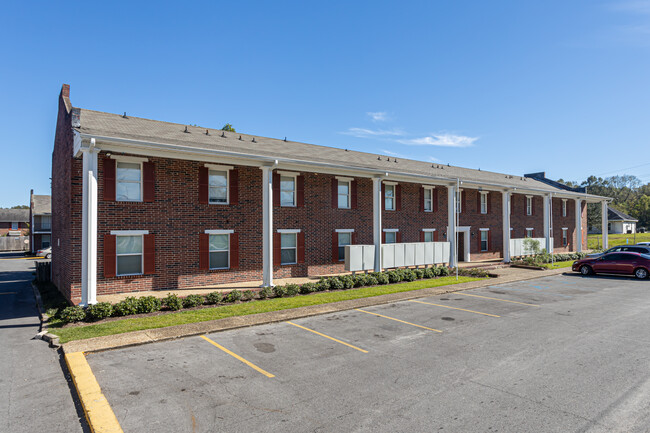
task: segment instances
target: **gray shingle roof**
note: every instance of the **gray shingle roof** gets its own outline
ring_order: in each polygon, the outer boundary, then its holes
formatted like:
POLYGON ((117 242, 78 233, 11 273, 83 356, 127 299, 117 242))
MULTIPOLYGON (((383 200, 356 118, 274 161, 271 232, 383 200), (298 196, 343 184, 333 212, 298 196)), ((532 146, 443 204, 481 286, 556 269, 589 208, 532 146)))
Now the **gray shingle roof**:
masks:
POLYGON ((608 207, 608 220, 611 221, 632 221, 637 222, 638 220, 618 210, 611 207, 608 207))
POLYGON ((316 163, 339 164, 352 167, 395 172, 413 175, 420 175, 450 178, 459 178, 464 181, 524 188, 554 192, 562 192, 563 190, 531 178, 424 162, 406 159, 383 156, 367 153, 303 143, 230 132, 226 132, 224 138, 221 130, 213 129, 206 136, 206 128, 187 126, 188 133, 184 132, 186 125, 165 122, 129 116, 125 118, 121 115, 81 109, 79 132, 91 135, 136 140, 197 148, 245 153, 250 155, 280 159, 298 160, 316 163))
POLYGON ((32 198, 34 205, 34 214, 51 214, 51 196, 47 195, 33 195, 32 198))
POLYGON ((29 222, 29 209, 8 209, 0 208, 0 222, 29 222))

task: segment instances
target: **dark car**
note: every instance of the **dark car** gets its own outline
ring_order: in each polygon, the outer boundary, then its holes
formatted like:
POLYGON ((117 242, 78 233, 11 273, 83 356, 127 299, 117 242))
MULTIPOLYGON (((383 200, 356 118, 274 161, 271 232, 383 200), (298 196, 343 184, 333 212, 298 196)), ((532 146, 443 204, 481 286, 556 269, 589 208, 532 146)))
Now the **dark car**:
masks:
POLYGON ((602 256, 602 255, 615 252, 634 252, 642 254, 650 254, 650 245, 637 244, 635 245, 621 245, 610 248, 603 252, 591 254, 588 255, 590 258, 602 256))
POLYGON ((587 257, 574 262, 572 266, 572 271, 577 271, 584 275, 588 275, 594 273, 620 274, 629 275, 633 275, 639 279, 643 279, 647 278, 650 272, 650 254, 641 254, 633 252, 614 252, 612 253, 607 253, 597 257, 587 257))

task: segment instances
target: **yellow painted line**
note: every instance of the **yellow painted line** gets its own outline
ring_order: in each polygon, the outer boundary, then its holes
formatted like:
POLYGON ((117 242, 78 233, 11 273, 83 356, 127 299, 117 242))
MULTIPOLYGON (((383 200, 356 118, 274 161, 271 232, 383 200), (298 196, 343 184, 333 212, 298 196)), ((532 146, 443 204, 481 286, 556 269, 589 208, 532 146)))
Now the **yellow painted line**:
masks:
POLYGON ((368 311, 360 309, 356 309, 354 310, 370 314, 381 317, 399 322, 413 326, 441 333, 443 331, 431 328, 430 328, 412 323, 398 319, 392 317, 386 316, 368 311))
POLYGON ((505 302, 513 303, 530 306, 540 307, 540 305, 521 302, 517 301, 507 300, 497 298, 478 295, 465 293, 456 292, 455 294, 474 297, 500 301, 505 302))
POLYGON ((369 352, 365 350, 345 342, 332 337, 326 335, 316 331, 302 326, 294 323, 290 321, 285 322, 287 323, 297 327, 313 333, 323 337, 339 343, 364 353, 368 353, 369 352))
POLYGON ((43 258, 44 260, 44 257, 38 256, 36 257, 29 257, 11 258, 6 258, 0 259, 1 260, 23 260, 38 259, 43 258))
POLYGON ((124 433, 115 415, 103 393, 89 365, 83 352, 76 352, 65 355, 65 360, 84 410, 85 416, 92 431, 96 433, 124 433))
POLYGON ((492 314, 480 312, 472 310, 465 309, 438 304, 421 301, 413 300, 409 300, 410 302, 414 302, 424 304, 436 306, 457 310, 479 314, 494 317, 500 317, 500 316, 492 314))
POLYGON ((262 369, 249 361, 238 355, 234 353, 222 346, 207 337, 203 335, 201 337, 218 348, 242 362, 252 368, 266 376, 270 378, 276 377, 274 375, 262 369))

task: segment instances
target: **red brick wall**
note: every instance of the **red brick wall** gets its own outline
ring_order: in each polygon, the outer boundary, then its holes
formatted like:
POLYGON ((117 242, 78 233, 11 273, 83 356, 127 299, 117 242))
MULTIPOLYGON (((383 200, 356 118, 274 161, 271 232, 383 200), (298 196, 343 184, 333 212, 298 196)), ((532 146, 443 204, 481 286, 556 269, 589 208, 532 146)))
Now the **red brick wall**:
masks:
POLYGON ((544 233, 543 214, 544 210, 543 197, 539 196, 533 196, 533 207, 534 211, 533 215, 526 215, 526 195, 513 193, 511 196, 511 226, 513 230, 511 230, 511 239, 517 239, 526 238, 526 228, 534 228, 534 238, 544 238, 544 233))
POLYGON ((480 204, 478 201, 479 190, 463 188, 463 192, 465 195, 464 201, 459 218, 459 226, 470 226, 470 261, 476 261, 502 258, 503 235, 502 222, 502 194, 499 192, 488 192, 488 200, 490 201, 489 212, 486 214, 480 214, 480 204), (481 252, 479 242, 480 234, 479 228, 488 228, 491 235, 491 242, 487 252, 481 252))

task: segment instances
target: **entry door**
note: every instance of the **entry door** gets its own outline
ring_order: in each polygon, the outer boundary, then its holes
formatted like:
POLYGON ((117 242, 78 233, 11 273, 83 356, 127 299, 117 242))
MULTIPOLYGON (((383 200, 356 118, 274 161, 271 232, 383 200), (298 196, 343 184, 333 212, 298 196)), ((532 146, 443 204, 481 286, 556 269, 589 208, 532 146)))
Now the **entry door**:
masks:
POLYGON ((465 234, 464 232, 460 232, 458 233, 457 252, 457 260, 460 261, 464 261, 464 243, 465 245, 464 238, 465 234))

